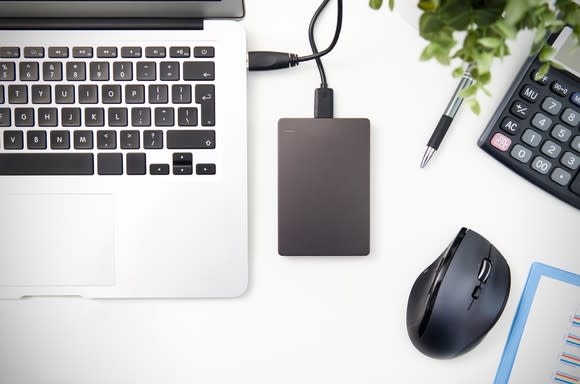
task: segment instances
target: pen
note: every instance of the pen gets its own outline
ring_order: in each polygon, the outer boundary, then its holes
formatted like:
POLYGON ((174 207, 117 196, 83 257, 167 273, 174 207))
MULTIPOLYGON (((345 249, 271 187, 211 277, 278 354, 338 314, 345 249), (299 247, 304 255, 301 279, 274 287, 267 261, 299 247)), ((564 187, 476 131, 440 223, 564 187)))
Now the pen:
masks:
POLYGON ((432 135, 427 145, 427 148, 422 160, 420 168, 424 168, 438 149, 450 126, 463 101, 463 97, 460 96, 460 92, 473 84, 473 79, 470 74, 471 64, 466 69, 455 91, 453 96, 432 135))

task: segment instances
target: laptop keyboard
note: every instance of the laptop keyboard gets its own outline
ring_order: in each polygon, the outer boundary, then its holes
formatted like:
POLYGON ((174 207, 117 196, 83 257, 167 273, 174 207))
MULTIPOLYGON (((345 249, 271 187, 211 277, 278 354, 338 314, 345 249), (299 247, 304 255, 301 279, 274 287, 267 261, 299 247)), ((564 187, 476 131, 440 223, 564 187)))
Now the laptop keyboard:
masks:
POLYGON ((124 175, 216 175, 216 163, 196 163, 194 153, 201 150, 208 151, 216 149, 215 116, 215 48, 209 46, 181 47, 124 47, 0 47, 0 175, 124 175), (167 159, 151 161, 151 154, 161 150, 168 151, 167 159))

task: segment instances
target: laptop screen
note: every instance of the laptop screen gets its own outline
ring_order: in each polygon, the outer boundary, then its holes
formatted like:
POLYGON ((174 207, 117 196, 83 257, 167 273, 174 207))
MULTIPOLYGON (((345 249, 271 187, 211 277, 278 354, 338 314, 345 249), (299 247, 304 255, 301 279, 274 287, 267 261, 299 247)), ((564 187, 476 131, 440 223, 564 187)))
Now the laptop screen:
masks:
POLYGON ((244 14, 244 0, 171 0, 167 1, 159 0, 126 0, 122 1, 102 0, 79 1, 59 0, 37 0, 31 1, 22 0, 18 1, 0 1, 0 18, 74 18, 78 17, 93 18, 242 18, 244 14))

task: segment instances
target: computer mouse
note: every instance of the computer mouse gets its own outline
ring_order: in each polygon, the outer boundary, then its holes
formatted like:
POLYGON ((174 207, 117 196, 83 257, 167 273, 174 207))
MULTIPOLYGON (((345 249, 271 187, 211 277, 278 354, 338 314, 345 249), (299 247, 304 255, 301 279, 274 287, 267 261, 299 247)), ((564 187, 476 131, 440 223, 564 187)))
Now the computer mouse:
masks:
POLYGON ((469 351, 477 345, 498 321, 504 309, 508 299, 511 283, 510 269, 504 257, 490 242, 476 232, 463 227, 457 236, 448 247, 415 281, 409 297, 407 309, 407 330, 412 343, 422 353, 433 358, 446 359, 456 357, 469 351))

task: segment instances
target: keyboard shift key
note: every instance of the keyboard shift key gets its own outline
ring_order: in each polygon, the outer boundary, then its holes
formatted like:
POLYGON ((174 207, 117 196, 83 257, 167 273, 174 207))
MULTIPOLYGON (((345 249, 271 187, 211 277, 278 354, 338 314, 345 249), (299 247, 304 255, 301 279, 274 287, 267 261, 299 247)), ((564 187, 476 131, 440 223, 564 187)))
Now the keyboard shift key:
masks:
POLYGON ((167 149, 215 149, 216 145, 215 138, 215 131, 211 130, 169 130, 167 133, 167 149))

